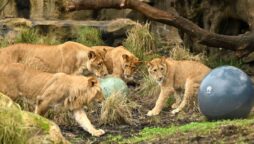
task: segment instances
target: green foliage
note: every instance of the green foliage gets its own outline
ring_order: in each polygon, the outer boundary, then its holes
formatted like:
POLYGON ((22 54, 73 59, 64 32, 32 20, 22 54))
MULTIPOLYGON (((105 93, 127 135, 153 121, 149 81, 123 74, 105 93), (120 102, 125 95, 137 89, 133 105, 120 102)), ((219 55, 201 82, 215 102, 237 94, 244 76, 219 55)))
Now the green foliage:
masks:
POLYGON ((25 144, 28 138, 26 132, 27 129, 26 128, 22 126, 22 119, 20 113, 18 113, 16 109, 14 109, 10 112, 11 111, 4 108, 1 108, 0 111, 1 118, 0 121, 0 143, 3 144, 25 144))
POLYGON ((243 69, 243 64, 245 64, 241 61, 243 60, 231 59, 233 58, 229 59, 231 58, 227 59, 224 59, 213 56, 209 56, 211 57, 208 57, 206 63, 205 61, 206 65, 207 65, 212 68, 214 68, 225 65, 229 65, 237 67, 241 69, 242 67, 243 69))
POLYGON ((138 135, 125 139, 122 136, 118 135, 114 137, 112 136, 108 137, 109 142, 126 143, 138 143, 146 141, 152 141, 156 139, 157 138, 174 137, 174 134, 185 133, 190 132, 193 134, 201 135, 206 135, 206 134, 218 132, 222 126, 233 125, 237 127, 249 127, 253 124, 254 120, 250 118, 250 119, 227 120, 226 120, 211 122, 193 122, 185 125, 179 126, 174 126, 174 125, 167 127, 148 127, 143 129, 138 135))
POLYGON ((157 42, 154 35, 149 31, 150 24, 140 25, 138 24, 132 28, 128 33, 128 37, 127 38, 123 44, 127 49, 133 53, 141 60, 150 59, 154 57, 153 54, 155 52, 156 48, 156 42, 157 42), (148 56, 151 58, 146 58, 148 56))
POLYGON ((44 35, 46 36, 39 34, 39 32, 37 30, 33 29, 24 29, 20 34, 19 33, 15 39, 15 43, 24 43, 41 44, 50 44, 48 45, 60 44, 61 42, 60 40, 55 37, 57 36, 49 35, 44 35))
POLYGON ((8 42, 7 38, 2 38, 4 39, 0 39, 0 48, 2 48, 8 46, 9 42, 8 42))
POLYGON ((39 35, 37 30, 33 29, 27 29, 23 30, 20 34, 18 34, 15 40, 15 43, 38 43, 39 41, 40 36, 39 35))
POLYGON ((90 27, 80 27, 82 28, 77 28, 76 33, 76 37, 77 37, 75 41, 76 41, 87 46, 91 46, 104 45, 104 43, 102 39, 101 38, 102 34, 101 33, 98 29, 90 27))

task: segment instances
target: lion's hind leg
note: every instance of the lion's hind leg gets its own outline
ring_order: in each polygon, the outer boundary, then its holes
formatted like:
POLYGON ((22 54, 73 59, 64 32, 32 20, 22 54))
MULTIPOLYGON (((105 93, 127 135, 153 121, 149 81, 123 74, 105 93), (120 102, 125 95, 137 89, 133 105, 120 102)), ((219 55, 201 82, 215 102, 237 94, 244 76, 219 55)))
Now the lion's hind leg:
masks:
POLYGON ((170 113, 175 114, 181 111, 186 105, 190 104, 190 100, 191 101, 193 96, 194 96, 196 90, 197 84, 193 79, 187 79, 185 85, 185 90, 184 94, 183 99, 179 106, 170 113))

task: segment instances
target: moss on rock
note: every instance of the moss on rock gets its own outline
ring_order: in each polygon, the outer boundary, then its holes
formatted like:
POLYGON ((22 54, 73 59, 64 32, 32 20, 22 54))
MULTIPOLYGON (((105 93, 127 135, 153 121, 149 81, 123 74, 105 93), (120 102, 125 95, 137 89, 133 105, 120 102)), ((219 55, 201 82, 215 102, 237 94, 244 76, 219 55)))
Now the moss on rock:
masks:
POLYGON ((45 118, 33 113, 21 110, 19 105, 15 103, 8 97, 1 93, 0 94, 0 113, 1 117, 0 122, 0 143, 4 144, 11 143, 38 143, 36 144, 44 143, 65 144, 69 143, 62 135, 60 130, 58 126, 54 123, 45 118))

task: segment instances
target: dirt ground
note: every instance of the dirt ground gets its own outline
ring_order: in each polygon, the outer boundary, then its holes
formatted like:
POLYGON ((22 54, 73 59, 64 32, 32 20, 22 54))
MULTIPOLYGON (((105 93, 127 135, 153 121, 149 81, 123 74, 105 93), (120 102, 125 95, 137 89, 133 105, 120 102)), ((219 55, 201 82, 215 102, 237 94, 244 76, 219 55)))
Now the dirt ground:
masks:
MULTIPOLYGON (((94 112, 93 114, 89 114, 90 119, 92 122, 96 127, 96 128, 100 128, 106 131, 106 133, 104 136, 97 138, 92 136, 77 125, 73 126, 67 126, 61 125, 60 127, 62 131, 64 136, 73 143, 77 144, 90 143, 95 144, 104 142, 109 135, 121 135, 125 138, 127 138, 138 134, 139 131, 146 127, 165 127, 171 125, 169 124, 179 125, 188 124, 186 123, 202 121, 205 119, 200 113, 194 112, 186 112, 188 113, 183 112, 175 116, 170 113, 171 108, 169 106, 165 107, 161 113, 157 116, 151 117, 147 117, 146 114, 150 109, 152 109, 156 100, 156 97, 152 98, 146 98, 135 95, 133 95, 129 98, 141 106, 137 109, 133 111, 133 119, 135 120, 134 124, 130 125, 126 124, 114 125, 100 125, 98 120, 99 116, 98 117, 99 112, 94 112)), ((164 138, 159 141, 164 141, 164 138)))
MULTIPOLYGON (((120 135, 127 138, 137 135, 140 131, 146 127, 167 127, 171 125, 181 126, 193 122, 199 122, 206 121, 205 117, 199 112, 191 110, 187 110, 176 115, 173 115, 169 112, 172 110, 170 106, 166 106, 158 116, 148 117, 147 118, 146 114, 154 105, 157 98, 156 96, 144 97, 137 95, 137 91, 133 87, 129 90, 134 92, 128 98, 141 106, 133 111, 133 119, 136 120, 134 124, 130 125, 126 124, 110 125, 100 125, 99 118, 99 109, 97 112, 91 113, 88 115, 93 124, 98 128, 100 128, 106 131, 105 135, 98 138, 92 136, 87 132, 77 125, 73 126, 67 126, 61 125, 60 127, 62 131, 64 136, 74 144, 91 144, 106 143, 108 136, 115 136, 120 135)), ((218 143, 219 140, 225 141, 228 143, 238 143, 235 141, 240 139, 245 143, 254 143, 254 123, 251 127, 245 128, 233 125, 229 125, 221 126, 219 131, 212 131, 207 134, 187 132, 185 133, 177 133, 172 136, 164 138, 159 138, 155 140, 151 141, 141 142, 143 144, 148 144, 183 143, 218 143)), ((252 115, 254 113, 252 110, 252 115)))

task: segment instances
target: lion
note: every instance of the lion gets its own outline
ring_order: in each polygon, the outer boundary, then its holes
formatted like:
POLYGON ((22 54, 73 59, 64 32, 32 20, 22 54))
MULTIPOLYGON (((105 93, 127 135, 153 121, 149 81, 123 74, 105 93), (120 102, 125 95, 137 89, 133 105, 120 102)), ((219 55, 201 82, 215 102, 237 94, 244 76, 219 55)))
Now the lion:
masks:
POLYGON ((84 69, 89 71, 89 72, 94 74, 99 77, 107 75, 108 73, 107 69, 102 57, 98 53, 92 49, 81 44, 74 42, 69 41, 59 45, 55 45, 51 46, 47 45, 29 44, 15 44, 7 47, 0 50, 0 60, 1 58, 0 64, 13 63, 21 63, 26 65, 32 68, 45 72, 53 73, 62 72, 68 74, 73 74, 78 75, 83 74, 84 69))
POLYGON ((161 91, 154 108, 147 113, 148 116, 158 115, 162 109, 165 103, 170 95, 176 92, 175 97, 175 102, 172 106, 173 109, 175 109, 170 113, 175 114, 179 112, 188 104, 193 100, 194 96, 197 95, 197 92, 199 88, 201 82, 204 77, 210 72, 210 68, 199 62, 195 61, 190 61, 186 60, 180 61, 173 60, 169 58, 161 57, 163 58, 156 58, 147 63, 148 70, 149 74, 160 86, 161 91), (182 91, 180 90, 184 90, 183 100, 181 102, 181 98, 176 94, 182 91))
POLYGON ((102 57, 104 54, 105 63, 109 74, 111 74, 114 76, 119 77, 125 80, 132 80, 133 78, 134 72, 136 71, 137 67, 140 63, 139 59, 133 54, 127 50, 127 49, 122 46, 114 47, 116 48, 105 46, 94 46, 96 47, 91 47, 97 51, 97 52, 102 54, 102 57))
POLYGON ((115 48, 108 46, 92 46, 91 48, 97 52, 99 54, 100 54, 101 57, 105 58, 107 52, 111 51, 111 50, 115 48))
POLYGON ((93 77, 88 77, 76 75, 68 75, 64 73, 55 73, 55 74, 38 71, 30 68, 22 64, 18 63, 13 63, 11 64, 6 64, 0 65, 0 91, 10 97, 14 101, 20 97, 24 97, 35 104, 35 113, 37 114, 44 115, 51 106, 62 106, 73 113, 75 119, 81 126, 84 130, 89 132, 92 136, 102 136, 105 132, 101 129, 95 129, 88 118, 83 108, 85 106, 95 101, 100 102, 104 101, 104 97, 97 78, 93 77))

